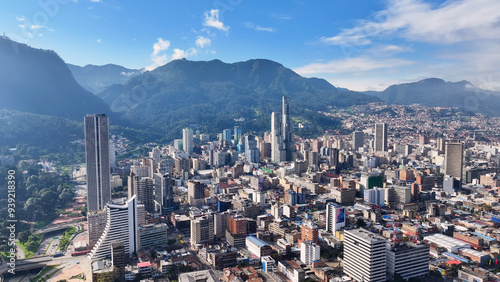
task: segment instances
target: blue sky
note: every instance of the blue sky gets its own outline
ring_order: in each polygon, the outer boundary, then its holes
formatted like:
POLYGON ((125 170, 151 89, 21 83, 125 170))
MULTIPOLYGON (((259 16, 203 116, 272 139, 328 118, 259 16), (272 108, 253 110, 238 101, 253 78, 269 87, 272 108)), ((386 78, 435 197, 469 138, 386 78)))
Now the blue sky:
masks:
POLYGON ((468 80, 483 89, 500 90, 500 0, 463 0, 445 1, 413 0, 380 0, 256 1, 241 0, 187 1, 45 0, 32 1, 2 0, 0 4, 0 31, 13 39, 38 48, 55 50, 66 62, 79 65, 112 63, 131 68, 153 69, 174 59, 186 57, 191 60, 206 60, 219 59, 228 63, 263 57, 276 61, 306 77, 318 77, 326 79, 334 85, 355 90, 382 90, 391 84, 415 81, 429 77, 438 77, 451 81, 468 80))

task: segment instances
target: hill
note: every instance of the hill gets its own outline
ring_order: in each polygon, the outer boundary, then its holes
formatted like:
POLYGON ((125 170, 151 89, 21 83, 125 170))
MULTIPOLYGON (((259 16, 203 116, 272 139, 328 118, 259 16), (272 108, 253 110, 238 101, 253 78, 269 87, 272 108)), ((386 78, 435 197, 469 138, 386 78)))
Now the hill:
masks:
MULTIPOLYGON (((163 66, 133 78, 122 85, 113 85, 97 95, 109 103, 113 111, 140 124, 165 129, 173 129, 178 132, 182 127, 195 124, 204 129, 221 130, 235 125, 235 120, 245 120, 244 125, 247 130, 269 130, 269 116, 272 111, 280 111, 282 95, 290 96, 290 110, 299 120, 307 110, 308 120, 319 110, 327 110, 331 107, 342 107, 381 100, 356 92, 336 88, 325 80, 314 78, 304 78, 280 64, 269 60, 257 59, 230 64, 219 60, 202 61, 175 60, 163 66)), ((336 126, 332 120, 332 127, 336 126)))
POLYGON ((84 115, 90 113, 110 113, 109 107, 100 99, 80 86, 75 80, 66 64, 54 51, 38 49, 12 41, 3 35, 0 39, 0 109, 7 109, 38 114, 62 117, 78 120, 83 120, 84 115))
POLYGON ((363 93, 370 95, 374 95, 386 102, 390 103, 406 105, 415 104, 432 107, 456 107, 473 112, 496 116, 500 115, 500 93, 496 92, 483 90, 476 87, 467 81, 451 82, 447 82, 438 78, 429 78, 416 82, 393 85, 381 92, 371 91, 363 93))
POLYGON ((118 65, 110 64, 100 66, 92 65, 87 65, 83 67, 71 64, 67 64, 75 79, 79 84, 87 90, 95 94, 102 91, 107 87, 114 84, 122 84, 131 78, 140 74, 140 70, 126 68, 118 65))

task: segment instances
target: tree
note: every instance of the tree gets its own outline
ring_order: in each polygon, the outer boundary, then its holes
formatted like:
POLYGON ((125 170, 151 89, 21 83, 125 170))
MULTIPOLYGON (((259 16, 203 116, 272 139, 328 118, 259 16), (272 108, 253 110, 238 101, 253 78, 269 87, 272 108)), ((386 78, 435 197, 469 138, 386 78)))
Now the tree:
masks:
POLYGON ((364 228, 366 227, 366 223, 363 218, 358 218, 356 222, 356 226, 359 228, 364 228))

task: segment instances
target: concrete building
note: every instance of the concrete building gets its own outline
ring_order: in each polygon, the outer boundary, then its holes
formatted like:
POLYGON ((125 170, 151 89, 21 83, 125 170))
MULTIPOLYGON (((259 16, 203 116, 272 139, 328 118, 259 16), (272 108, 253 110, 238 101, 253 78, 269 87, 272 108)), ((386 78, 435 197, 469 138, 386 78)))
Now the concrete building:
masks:
POLYGON ((303 263, 307 265, 311 265, 314 261, 318 261, 320 258, 320 247, 318 244, 311 241, 306 241, 301 243, 300 248, 300 259, 303 263))
POLYGON ((396 272, 405 279, 414 278, 422 278, 428 275, 429 271, 429 245, 425 244, 418 244, 408 243, 399 245, 387 244, 387 270, 392 276, 396 272))
POLYGON ((205 192, 205 186, 203 183, 196 181, 190 181, 187 183, 188 193, 188 200, 190 205, 198 206, 204 204, 205 192))
POLYGON ((377 152, 387 151, 387 135, 388 137, 387 128, 387 124, 383 123, 376 123, 375 126, 374 148, 374 151, 377 152))
POLYGON ((277 271, 277 267, 276 262, 271 256, 266 256, 261 258, 262 265, 262 269, 263 271, 273 273, 277 271))
POLYGON ((108 203, 107 208, 107 224, 101 236, 88 256, 91 261, 101 260, 111 256, 112 242, 124 242, 124 250, 129 256, 138 251, 138 244, 137 231, 138 227, 137 220, 137 198, 134 196, 122 204, 108 203))
POLYGON ((457 178, 462 180, 463 164, 463 143, 459 143, 447 142, 445 146, 445 161, 444 165, 445 167, 444 174, 450 176, 457 178))
POLYGON ((103 114, 93 114, 91 115, 86 115, 84 119, 85 135, 85 149, 87 180, 87 207, 88 211, 97 211, 105 209, 106 205, 111 199, 110 175, 109 130, 109 121, 107 116, 103 114))
POLYGON ((266 256, 270 256, 272 248, 266 243, 259 239, 253 236, 247 236, 245 241, 246 247, 250 252, 259 258, 266 256))
POLYGON ((204 216, 193 218, 191 220, 191 243, 193 246, 204 243, 209 242, 214 240, 214 221, 212 215, 202 215, 204 216))
POLYGON ((361 131, 356 131, 352 133, 353 145, 353 150, 356 151, 361 147, 363 147, 364 141, 364 133, 361 131))
POLYGON ((343 207, 338 206, 332 203, 327 203, 326 208, 326 231, 335 233, 335 231, 339 230, 343 227, 345 226, 345 208, 343 207))
POLYGON ((369 189, 370 190, 365 189, 364 192, 364 201, 373 203, 383 207, 385 206, 385 193, 386 189, 375 187, 377 188, 369 189))
POLYGON ((183 137, 182 141, 183 145, 183 149, 186 153, 190 154, 193 153, 193 144, 194 146, 193 139, 193 130, 190 128, 184 128, 183 131, 183 137))
POLYGON ((154 173, 154 185, 155 193, 154 197, 155 203, 158 208, 163 216, 169 215, 175 208, 173 189, 175 182, 168 174, 154 173))
POLYGON ((344 230, 344 273, 356 281, 386 281, 386 239, 363 229, 344 230))
POLYGON ((157 225, 152 224, 143 226, 138 229, 138 233, 139 243, 138 249, 141 250, 153 247, 162 246, 166 246, 167 242, 167 235, 168 229, 167 225, 163 223, 164 224, 155 224, 157 225))

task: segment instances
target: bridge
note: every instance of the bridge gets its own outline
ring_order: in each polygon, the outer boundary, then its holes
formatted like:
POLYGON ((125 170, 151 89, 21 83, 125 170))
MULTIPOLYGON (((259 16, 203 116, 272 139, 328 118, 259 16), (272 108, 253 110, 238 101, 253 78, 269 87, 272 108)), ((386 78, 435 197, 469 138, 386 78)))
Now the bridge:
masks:
POLYGON ((51 233, 49 232, 64 230, 72 226, 73 226, 77 225, 83 221, 83 218, 82 220, 74 221, 62 224, 55 225, 42 228, 34 232, 34 234, 38 234, 51 233))
MULTIPOLYGON (((41 257, 36 257, 28 259, 18 260, 17 259, 15 263, 15 267, 14 271, 17 273, 18 272, 39 268, 43 268, 45 266, 56 265, 61 263, 58 259, 54 259, 50 256, 39 256, 41 257)), ((0 266, 0 275, 1 275, 8 272, 7 271, 11 268, 7 262, 3 262, 0 266)))

